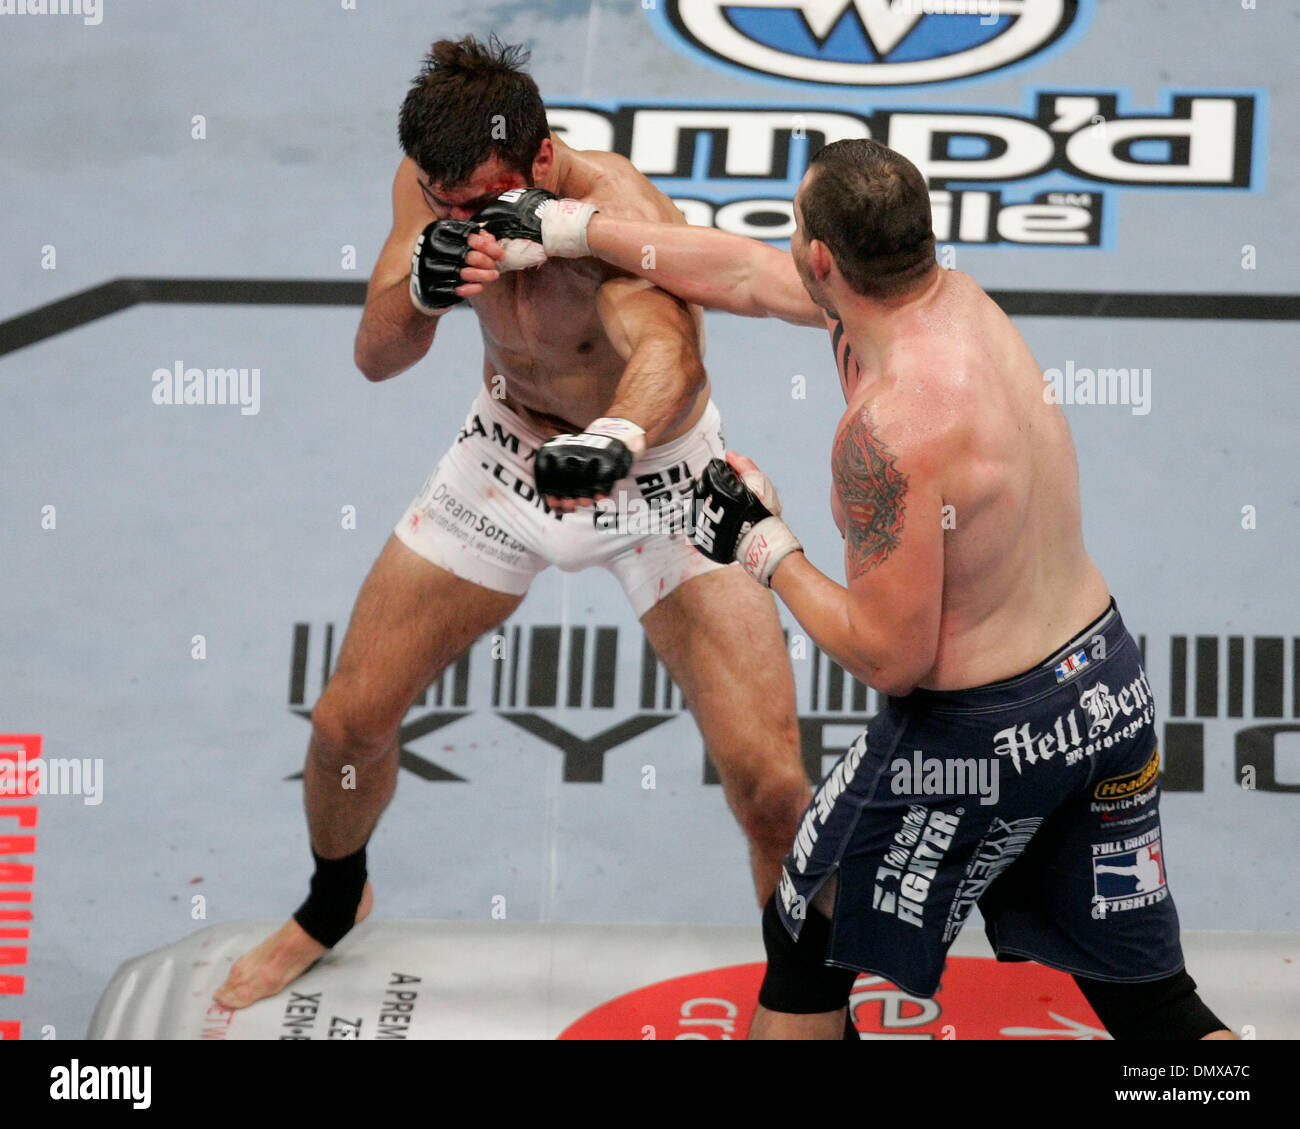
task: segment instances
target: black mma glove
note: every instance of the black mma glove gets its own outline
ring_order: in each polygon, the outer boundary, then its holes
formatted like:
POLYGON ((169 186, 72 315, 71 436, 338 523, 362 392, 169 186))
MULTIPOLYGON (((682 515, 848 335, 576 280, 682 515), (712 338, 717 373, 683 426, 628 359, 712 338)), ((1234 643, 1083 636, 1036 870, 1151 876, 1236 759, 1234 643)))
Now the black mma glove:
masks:
POLYGON ((589 256, 585 228, 597 210, 593 205, 572 199, 560 199, 547 190, 518 188, 507 191, 477 213, 473 219, 498 240, 506 251, 506 258, 499 268, 502 272, 538 266, 548 258, 569 258, 589 256))
POLYGON ((564 498, 592 498, 598 495, 608 495, 616 482, 627 476, 637 458, 645 449, 645 430, 628 420, 612 417, 602 417, 592 422, 582 435, 564 434, 553 437, 537 449, 534 461, 534 475, 539 494, 564 498))
POLYGON ((774 487, 758 469, 746 473, 743 480, 725 460, 714 457, 695 481, 692 540, 697 549, 716 562, 726 564, 736 561, 755 579, 769 588, 776 568, 787 555, 803 548, 781 518, 781 506, 774 487))
POLYGON ((464 283, 460 275, 470 248, 467 242, 468 236, 479 230, 479 225, 472 221, 447 219, 430 223, 421 234, 414 247, 410 280, 410 297, 415 308, 427 316, 436 317, 465 300, 453 292, 464 283))

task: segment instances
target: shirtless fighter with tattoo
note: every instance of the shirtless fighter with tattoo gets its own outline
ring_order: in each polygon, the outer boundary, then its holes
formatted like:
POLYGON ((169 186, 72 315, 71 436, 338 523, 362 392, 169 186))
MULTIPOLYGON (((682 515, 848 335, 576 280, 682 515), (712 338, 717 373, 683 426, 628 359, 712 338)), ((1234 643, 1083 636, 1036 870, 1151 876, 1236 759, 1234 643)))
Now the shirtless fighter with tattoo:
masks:
MULTIPOLYGON (((976 903, 999 960, 1034 960, 1069 973, 1116 1038, 1233 1038, 1199 998, 1186 971, 1161 848, 1155 709, 1136 646, 1082 540, 1076 455, 1062 409, 1044 398, 1042 375, 1020 334, 971 277, 936 265, 927 185, 911 162, 875 141, 833 142, 814 157, 796 195, 791 253, 711 229, 671 227, 596 214, 585 232, 591 252, 694 304, 829 329, 847 406, 832 445, 833 514, 844 536, 847 586, 834 582, 805 558, 766 476, 746 457, 712 461, 698 480, 694 541, 714 561, 738 561, 755 580, 777 592, 813 639, 851 673, 889 696, 888 703, 829 774, 806 812, 763 921, 769 963, 750 1037, 839 1038, 851 986, 859 970, 879 973, 914 995, 934 995, 948 948, 976 903)), ((529 215, 505 234, 541 240, 548 253, 561 254, 567 203, 534 198, 529 215)), ((493 229, 472 238, 475 263, 488 269, 505 254, 493 229)))
MULTIPOLYGON (((281 929, 238 961, 215 999, 234 1009, 281 991, 369 912, 373 901, 365 863, 365 847, 398 782, 398 727, 414 697, 481 636, 517 609, 534 576, 551 564, 567 570, 604 566, 618 579, 698 724, 732 809, 746 835, 760 904, 771 896, 811 788, 800 756, 793 678, 773 597, 737 569, 696 553, 686 532, 693 479, 724 447, 701 356, 698 311, 653 285, 582 253, 581 221, 595 207, 604 215, 682 225, 679 211, 621 156, 572 149, 549 132, 544 104, 517 48, 467 39, 436 42, 403 105, 399 131, 405 154, 393 183, 394 227, 374 270, 355 347, 356 364, 370 381, 389 380, 426 356, 448 311, 466 305, 476 314, 483 341, 482 359, 441 355, 435 378, 475 376, 483 384, 457 439, 403 516, 361 589, 335 672, 315 708, 304 776, 307 817, 316 869, 307 901, 281 929), (570 216, 567 258, 501 277, 466 265, 476 212, 508 221, 509 205, 493 203, 504 193, 536 187, 581 200, 570 216), (662 530, 677 510, 676 533, 622 531, 598 520, 591 503, 604 497, 654 501, 662 530), (344 765, 355 767, 355 788, 339 786, 344 765)), ((540 261, 523 246, 520 266, 540 261)))

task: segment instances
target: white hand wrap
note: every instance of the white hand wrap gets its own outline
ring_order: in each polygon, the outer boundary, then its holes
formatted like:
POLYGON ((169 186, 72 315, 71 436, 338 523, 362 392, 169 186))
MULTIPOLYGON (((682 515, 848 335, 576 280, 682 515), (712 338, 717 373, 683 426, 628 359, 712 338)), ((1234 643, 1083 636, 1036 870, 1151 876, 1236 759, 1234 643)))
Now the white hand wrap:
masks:
POLYGON ((587 239, 587 228, 591 218, 598 210, 594 205, 570 198, 547 201, 537 212, 541 223, 543 245, 546 257, 575 258, 586 257, 591 254, 587 239))
POLYGON ((645 430, 632 422, 618 417, 599 417, 584 429, 584 434, 602 435, 617 439, 627 447, 635 459, 640 457, 646 449, 645 430))
MULTIPOLYGON (((741 538, 736 547, 736 560, 749 575, 767 587, 771 587, 771 579, 781 561, 792 552, 801 550, 802 546, 784 521, 775 515, 760 521, 741 538)), ((749 476, 745 476, 746 484, 759 493, 749 481, 749 476)))
POLYGON ((537 267, 547 261, 548 255, 543 245, 527 238, 512 238, 499 241, 507 256, 496 268, 503 273, 537 267))

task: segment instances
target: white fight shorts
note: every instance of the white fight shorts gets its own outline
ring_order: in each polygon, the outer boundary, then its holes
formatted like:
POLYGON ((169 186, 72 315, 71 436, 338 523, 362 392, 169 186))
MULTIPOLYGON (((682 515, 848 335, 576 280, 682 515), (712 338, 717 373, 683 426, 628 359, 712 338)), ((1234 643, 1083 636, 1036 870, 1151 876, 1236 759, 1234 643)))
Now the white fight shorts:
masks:
POLYGON ((711 400, 694 428, 671 442, 647 450, 624 479, 615 484, 608 501, 567 514, 550 510, 535 488, 533 470, 534 452, 547 438, 482 388, 456 441, 416 496, 394 531, 402 543, 422 557, 457 576, 497 591, 523 595, 535 576, 550 564, 569 572, 599 566, 615 574, 639 618, 686 580, 723 567, 693 549, 686 531, 693 479, 710 459, 724 455, 719 413, 711 400))

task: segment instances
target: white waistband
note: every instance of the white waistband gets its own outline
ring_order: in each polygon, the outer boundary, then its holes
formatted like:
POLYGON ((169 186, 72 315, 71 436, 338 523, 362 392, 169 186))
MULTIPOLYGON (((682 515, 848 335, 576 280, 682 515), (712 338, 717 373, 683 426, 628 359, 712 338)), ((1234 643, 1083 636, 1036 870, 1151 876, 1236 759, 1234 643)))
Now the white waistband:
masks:
MULTIPOLYGON (((636 465, 669 465, 689 452, 699 443, 701 435, 720 427, 720 412, 711 397, 698 421, 691 429, 667 443, 647 449, 636 465)), ((539 446, 551 437, 539 431, 501 400, 493 396, 484 385, 480 390, 470 410, 495 420, 535 446, 539 446)))

